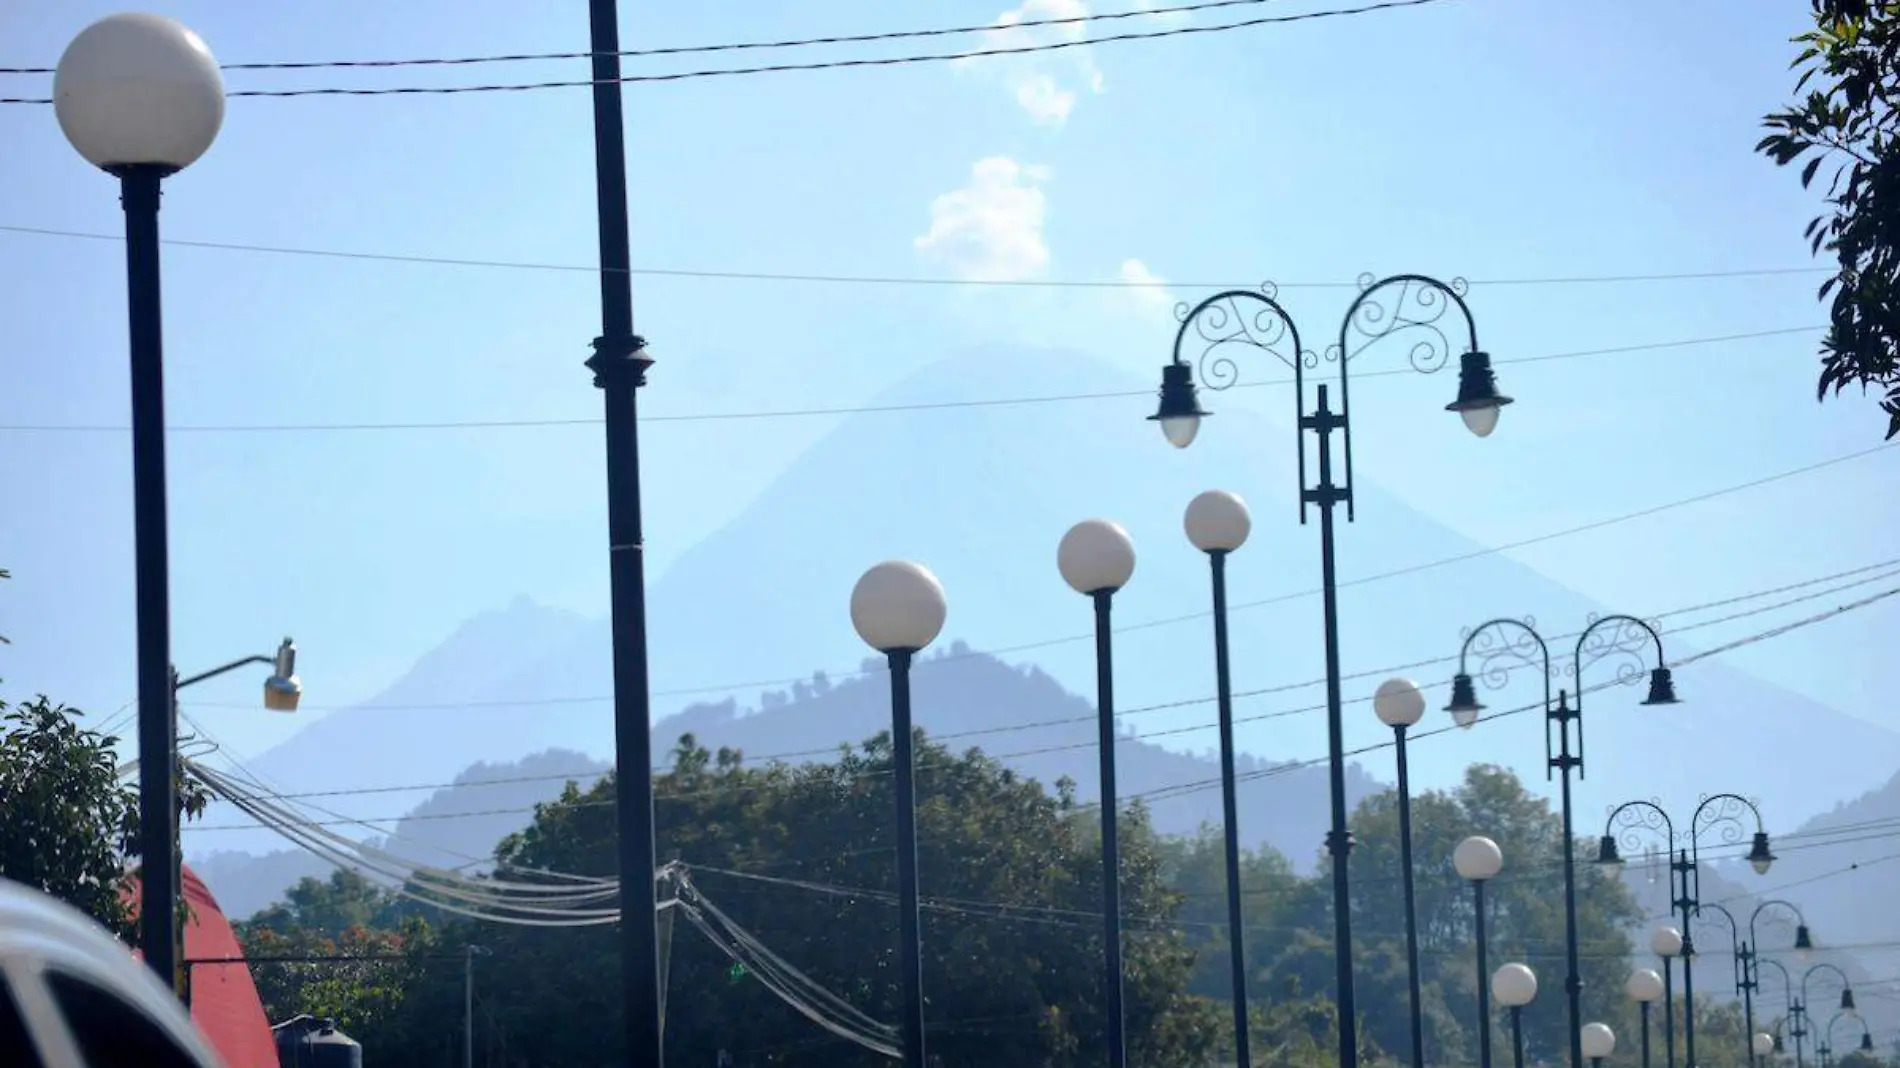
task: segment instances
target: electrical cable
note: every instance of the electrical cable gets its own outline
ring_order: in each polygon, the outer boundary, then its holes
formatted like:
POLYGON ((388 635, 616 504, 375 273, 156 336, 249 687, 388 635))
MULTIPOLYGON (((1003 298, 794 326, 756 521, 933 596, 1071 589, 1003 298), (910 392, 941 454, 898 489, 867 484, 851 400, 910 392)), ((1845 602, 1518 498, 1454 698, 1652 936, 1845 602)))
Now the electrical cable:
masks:
MULTIPOLYGON (((642 418, 642 423, 685 423, 764 420, 941 411, 1153 397, 1152 389, 1103 392, 814 408, 649 415, 642 418)), ((323 433, 400 432, 595 427, 602 423, 598 416, 555 419, 528 419, 241 424, 168 424, 167 433, 190 434, 323 433)), ((1819 326, 1772 329, 1739 334, 1493 360, 1494 365, 1525 364, 1634 353, 1812 332, 1819 326)), ((129 433, 129 424, 44 424, 0 423, 0 433, 129 433)), ((1357 379, 1409 376, 1417 373, 1406 367, 1358 372, 1357 379)), ((1258 389, 1294 384, 1288 377, 1235 384, 1232 388, 1258 389)))
MULTIPOLYGON (((1211 0, 1175 6, 1144 8, 1114 13, 1098 13, 942 28, 701 45, 619 50, 613 53, 579 52, 549 52, 450 57, 426 57, 390 60, 350 60, 230 63, 219 66, 223 71, 295 70, 458 66, 589 59, 608 53, 623 59, 754 50, 775 50, 1001 32, 1050 27, 1084 25, 1150 17, 1163 17, 1274 2, 1279 0, 1211 0)), ((0 67, 0 75, 55 75, 53 67, 0 67)))
MULTIPOLYGON (((1836 607, 1669 662, 1674 670, 1718 655, 1790 633, 1877 604, 1900 593, 1900 587, 1893 587, 1836 607)), ((1410 734, 1411 743, 1533 711, 1546 711, 1541 701, 1502 710, 1490 710, 1470 727, 1451 725, 1410 734)), ((1181 796, 1220 786, 1221 778, 1187 782, 1138 792, 1119 798, 1124 802, 1181 796)), ((1237 774, 1236 781, 1252 781, 1328 763, 1327 756, 1278 764, 1268 768, 1237 774)), ((515 808, 462 813, 433 814, 379 818, 376 822, 399 822, 405 819, 441 819, 524 813, 535 810, 515 808)), ((1626 684, 1623 680, 1614 679, 1576 688, 1579 696, 1626 684)), ((1359 756, 1389 748, 1394 743, 1384 740, 1347 751, 1344 756, 1359 756)), ((1091 746, 1067 745, 998 756, 997 760, 1091 746)), ((201 832, 255 829, 251 824, 223 824, 194 827, 201 832)), ((872 778, 890 774, 886 769, 863 773, 859 778, 872 778)), ((688 793, 655 797, 659 800, 695 796, 688 793)), ((584 806, 607 803, 582 800, 569 805, 584 806)), ((1092 809, 1094 802, 1074 806, 1079 812, 1092 809)), ((353 825, 364 821, 346 820, 353 825)))
MULTIPOLYGON (((1845 579, 1851 580, 1836 586, 1676 628, 1674 635, 1747 618, 1900 576, 1900 557, 1750 593, 1666 611, 1648 618, 1653 622, 1783 594, 1845 579)), ((281 800, 454 789, 464 787, 575 780, 605 776, 611 769, 590 770, 450 783, 425 783, 298 792, 266 791, 281 800)), ((1080 715, 952 732, 932 737, 937 743, 1096 721, 1095 714, 1080 715)), ((1343 674, 1342 681, 1353 681, 1446 664, 1460 658, 1456 654, 1343 674)), ((855 744, 842 741, 831 746, 744 757, 742 766, 832 755, 855 744)), ((1210 695, 1118 710, 1117 718, 1213 703, 1217 697, 1210 695)), ((1235 723, 1247 723, 1325 710, 1325 704, 1313 704, 1237 717, 1235 723)), ((1242 698, 1289 692, 1321 685, 1324 678, 1237 692, 1232 696, 1242 698)), ((1211 729, 1213 723, 1200 724, 1123 737, 1122 743, 1134 743, 1161 736, 1211 729)), ((1578 637, 1581 632, 1567 632, 1550 638, 1557 643, 1578 637)), ((1002 754, 995 759, 1042 754, 1046 749, 1024 754, 1002 754)), ((664 775, 673 769, 658 764, 649 770, 664 775)), ((1086 748, 1096 743, 1091 742, 1058 749, 1086 748)), ((1351 699, 1348 703, 1359 703, 1369 697, 1351 699)), ((1433 685, 1449 685, 1448 678, 1433 685)))
MULTIPOLYGON (((1357 587, 1601 529, 1785 480, 1879 453, 1895 447, 1892 442, 1657 505, 1472 552, 1443 557, 1384 572, 1342 580, 1338 588, 1357 587)), ((367 704, 355 706, 305 706, 307 711, 345 711, 357 709, 383 711, 463 710, 484 707, 522 707, 609 702, 613 695, 431 703, 367 704)), ((932 657, 928 663, 983 657, 999 658, 1005 655, 1093 640, 1094 634, 1084 634, 932 657)), ((809 676, 658 690, 652 697, 677 697, 808 683, 809 676)), ((1229 605, 1230 614, 1318 595, 1322 590, 1312 588, 1229 605)), ((1112 632, 1118 634, 1210 618, 1210 610, 1121 625, 1112 632)), ((867 669, 848 669, 824 674, 841 678, 866 677, 887 673, 887 667, 879 666, 867 669)), ((193 703, 200 707, 247 707, 251 706, 207 701, 193 703)), ((1839 573, 1843 575, 1885 567, 1889 561, 1839 573)), ((1270 691, 1248 691, 1235 694, 1242 697, 1270 691)), ((1396 667, 1400 670, 1437 661, 1396 667)), ((1299 685, 1316 685, 1324 679, 1299 685)))
MULTIPOLYGON (((1286 15, 1262 16, 1223 24, 1178 26, 1024 45, 909 55, 693 70, 660 74, 624 75, 605 84, 591 79, 542 81, 525 83, 443 86, 359 87, 322 87, 272 90, 227 90, 226 98, 354 97, 477 94, 591 87, 601 84, 634 85, 805 71, 892 67, 1042 53, 1107 44, 1198 35, 1212 35, 1272 25, 1327 20, 1437 4, 1447 0, 1379 0, 1357 6, 1286 15)), ((0 105, 51 105, 52 98, 0 97, 0 105)))
MULTIPOLYGON (((402 264, 589 274, 609 274, 706 280, 902 286, 1106 290, 1172 288, 1217 290, 1250 288, 1257 283, 1177 281, 1162 283, 1126 280, 982 279, 656 268, 610 268, 572 264, 372 252, 167 238, 160 242, 169 247, 402 264)), ((1831 267, 1787 267, 1775 268, 1569 276, 1483 278, 1466 280, 1471 287, 1526 287, 1558 285, 1644 284, 1834 273, 1831 267)), ((0 224, 0 233, 123 243, 123 234, 0 224)), ((1277 289, 1361 289, 1358 280, 1275 282, 1277 289)))

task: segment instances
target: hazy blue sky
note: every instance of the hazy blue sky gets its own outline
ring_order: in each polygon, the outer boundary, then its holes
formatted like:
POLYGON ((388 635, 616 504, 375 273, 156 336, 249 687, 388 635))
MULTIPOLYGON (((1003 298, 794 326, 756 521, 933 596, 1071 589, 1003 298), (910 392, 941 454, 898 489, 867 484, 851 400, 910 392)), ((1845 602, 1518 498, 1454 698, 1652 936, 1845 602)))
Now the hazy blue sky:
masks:
MULTIPOLYGON (((637 277, 637 318, 659 361, 643 400, 652 417, 857 405, 926 365, 988 340, 1058 343, 1113 359, 1149 378, 1166 355, 1172 301, 1220 284, 1342 282, 1368 270, 1467 275, 1486 345, 1500 360, 1819 325, 1815 275, 1613 284, 1484 285, 1484 281, 1810 267, 1800 232, 1815 202, 1752 150, 1761 114, 1782 101, 1799 5, 1601 1, 1585 5, 1450 0, 1412 10, 1052 53, 1031 59, 706 79, 628 89, 635 264, 646 268, 1022 280, 1166 279, 1172 293, 637 277)), ((191 426, 593 419, 601 402, 581 364, 600 319, 590 273, 401 264, 170 247, 165 258, 176 660, 186 672, 298 636, 313 707, 367 698, 470 615, 523 594, 597 615, 606 611, 604 483, 597 426, 355 431, 190 431, 191 426)), ((1485 448, 1485 479, 1470 477, 1473 441, 1441 432, 1447 382, 1389 379, 1356 393, 1359 472, 1481 543, 1501 543, 1681 498, 1876 445, 1884 422, 1868 402, 1813 403, 1814 333, 1500 368, 1518 403, 1485 448)), ((439 97, 234 99, 213 151, 166 187, 164 233, 175 239, 582 266, 596 262, 589 94, 572 90, 439 97)), ((123 431, 0 430, 0 564, 15 572, 0 598, 0 675, 11 695, 40 691, 107 712, 133 695, 129 442, 123 431)), ((1685 605, 1881 559, 1893 543, 1890 453, 1515 555, 1606 603, 1685 605)), ((127 417, 122 249, 112 241, 0 233, 0 425, 121 425, 127 417)), ((231 3, 168 3, 227 63, 586 49, 584 2, 231 3)), ((645 431, 650 557, 655 573, 737 513, 834 418, 651 422, 645 431)), ((989 22, 1007 0, 907 7, 837 0, 821 5, 623 3, 624 45, 646 47, 989 22)), ((69 150, 48 107, 0 107, 0 225, 118 234, 114 185, 69 150)), ((1872 649, 1894 616, 1885 608, 1736 657, 1751 671, 1897 728, 1872 649)), ((231 88, 584 79, 579 61, 445 70, 231 73, 231 88)), ((0 65, 51 65, 74 32, 115 8, 87 0, 17 0, 0 11, 0 65)), ((977 647, 1074 631, 1075 619, 956 619, 954 633, 977 647)), ((1283 295, 1315 339, 1327 338, 1351 291, 1290 287, 1283 295)), ((251 752, 285 735, 292 723, 225 709, 221 734, 251 752)), ((954 50, 958 40, 813 50, 812 59, 954 50)), ((632 74, 728 65, 723 56, 632 62, 632 74)), ((813 509, 862 509, 868 487, 843 485, 813 509)), ((3 77, 0 95, 46 95, 50 78, 3 77)), ((960 417, 953 409, 902 417, 908 433, 960 417)), ((1029 0, 1029 17, 1068 13, 1082 0, 1029 0)), ((1035 408, 1022 408, 1020 450, 1039 447, 1035 408)), ((1193 15, 1203 25, 1252 16, 1243 9, 1193 15)), ((1220 399, 1281 412, 1280 396, 1220 399)), ((1291 509, 1256 500, 1256 513, 1282 523, 1291 509)), ((1287 14, 1343 4, 1283 0, 1287 14)), ((727 681, 667 678, 659 689, 727 681)))

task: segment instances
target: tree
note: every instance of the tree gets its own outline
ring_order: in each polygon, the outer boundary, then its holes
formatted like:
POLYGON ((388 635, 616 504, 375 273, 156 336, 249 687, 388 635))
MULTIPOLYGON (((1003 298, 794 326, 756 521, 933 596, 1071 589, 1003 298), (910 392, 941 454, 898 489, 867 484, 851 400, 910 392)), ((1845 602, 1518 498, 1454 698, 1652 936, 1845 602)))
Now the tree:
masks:
POLYGON ((344 1031, 362 1035, 398 1025, 408 992, 417 986, 430 956, 438 952, 439 938, 423 918, 403 915, 396 897, 353 871, 337 870, 327 881, 305 877, 286 892, 286 900, 234 925, 269 1019, 280 1021, 302 1014, 335 1019, 344 1031))
MULTIPOLYGON (((1094 817, 1062 789, 1054 795, 974 750, 959 755, 921 739, 918 751, 920 875, 925 895, 924 966, 933 1061, 1010 1068, 1058 1068, 1102 1063, 1103 1010, 1099 848, 1094 817)), ((656 784, 661 860, 681 859, 708 900, 813 981, 882 1022, 898 1019, 897 946, 889 736, 878 736, 826 765, 745 767, 734 750, 711 753, 684 737, 656 784)), ((619 941, 612 928, 552 929, 495 926, 481 929, 483 989, 512 1059, 541 1065, 613 1063, 620 1043, 619 941)), ((828 1035, 794 1012, 694 929, 678 920, 666 944, 666 1038, 670 1062, 747 1065, 880 1066, 885 1058, 828 1035)), ((1124 812, 1122 826, 1128 1026, 1133 1059, 1154 1068, 1199 1068, 1213 1051, 1219 1009, 1187 992, 1195 951, 1171 920, 1182 898, 1165 884, 1160 841, 1137 805, 1124 812)), ((615 873, 613 777, 584 790, 572 785, 497 851, 510 879, 531 879, 536 868, 591 876, 615 873)), ((404 1012, 438 1012, 446 981, 440 976, 405 1002, 404 1012)), ((395 1062, 420 1058, 374 1030, 356 1036, 395 1062)))
POLYGON ((1801 49, 1792 65, 1800 70, 1793 104, 1764 118, 1769 132, 1756 148, 1782 166, 1805 159, 1800 181, 1809 188, 1825 163, 1834 162, 1826 196, 1831 213, 1813 219, 1806 230, 1813 250, 1833 252, 1839 270, 1822 284, 1819 296, 1832 299, 1829 330, 1822 344, 1818 395, 1838 394, 1851 384, 1885 389, 1881 407, 1889 415, 1887 438, 1900 434, 1900 156, 1895 153, 1900 118, 1900 3, 1871 0, 1810 0, 1815 28, 1794 38, 1801 49))
MULTIPOLYGON (((0 876, 30 886, 79 908, 125 940, 136 938, 136 903, 126 894, 125 862, 137 854, 139 818, 137 791, 118 776, 117 737, 80 727, 81 710, 57 704, 43 695, 12 709, 0 700, 0 876)), ((203 786, 180 775, 178 782, 178 817, 197 818, 210 800, 203 786)), ((179 923, 190 922, 190 909, 180 895, 179 923)))
POLYGON ((120 890, 125 855, 133 846, 137 828, 137 794, 119 779, 113 738, 78 726, 81 713, 40 697, 11 709, 0 700, 0 816, 0 876, 46 892, 86 913, 127 939, 136 932, 130 906, 120 890))

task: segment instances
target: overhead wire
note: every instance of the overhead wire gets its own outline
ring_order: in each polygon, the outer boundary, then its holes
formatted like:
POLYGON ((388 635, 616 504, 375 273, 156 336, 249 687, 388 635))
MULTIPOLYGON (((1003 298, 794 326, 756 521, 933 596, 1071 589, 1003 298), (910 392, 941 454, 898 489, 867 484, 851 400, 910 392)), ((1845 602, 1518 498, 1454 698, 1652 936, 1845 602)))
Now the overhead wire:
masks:
MULTIPOLYGON (((1641 509, 1482 549, 1339 581, 1338 588, 1353 588, 1585 533, 1749 490, 1884 452, 1900 444, 1888 443, 1641 509)), ((613 697, 597 695, 418 703, 369 703, 353 706, 304 706, 311 711, 341 711, 360 708, 381 711, 463 710, 485 707, 533 707, 607 702, 613 697)), ((930 659, 928 663, 1007 655, 1093 640, 1092 632, 958 653, 950 651, 930 659)), ((653 697, 691 696, 809 683, 811 675, 656 690, 653 697)), ((1211 618, 1208 610, 1119 625, 1112 633, 1121 634, 1211 618)), ((1319 595, 1321 589, 1310 588, 1229 605, 1230 614, 1319 595)), ((844 679, 885 674, 889 668, 882 665, 824 672, 825 676, 844 679)), ((1787 587, 1792 589, 1888 566, 1884 561, 1787 587)), ((204 707, 246 707, 223 702, 194 702, 204 707)), ((1274 690, 1239 692, 1242 697, 1274 690)), ((1320 679, 1294 686, 1318 685, 1320 679)))
MULTIPOLYGON (((593 79, 565 79, 507 84, 375 87, 319 87, 266 90, 228 90, 228 98, 358 97, 514 93, 612 84, 627 85, 667 83, 714 78, 810 71, 892 67, 964 61, 1059 51, 1105 44, 1219 34, 1267 26, 1343 18, 1444 3, 1449 0, 1378 0, 1356 6, 1284 15, 1271 15, 1212 25, 1192 24, 1022 45, 919 54, 756 65, 751 67, 702 69, 664 73, 624 75, 604 82, 593 79)), ((51 105, 51 97, 0 97, 0 105, 51 105)))
MULTIPOLYGON (((1161 288, 1218 290, 1253 287, 1257 282, 1172 280, 1163 282, 1116 279, 1000 279, 776 272, 645 267, 625 268, 501 259, 467 258, 169 238, 160 239, 163 245, 182 248, 400 264, 587 274, 628 274, 634 276, 731 281, 789 282, 793 283, 1019 289, 1148 290, 1161 288)), ((1588 275, 1510 277, 1466 279, 1473 288, 1657 283, 1823 274, 1832 270, 1823 266, 1588 275)), ((18 225, 0 224, 0 233, 123 243, 124 234, 18 225)), ((1276 289, 1360 289, 1362 284, 1354 279, 1274 282, 1276 289)))
MULTIPOLYGON (((1152 397, 1153 390, 1125 390, 945 401, 929 401, 812 408, 647 415, 642 423, 692 423, 845 416, 1004 407, 1152 397)), ((171 424, 167 433, 310 433, 520 429, 598 426, 602 420, 596 416, 567 418, 306 423, 271 423, 171 424)), ((1527 364, 1689 347, 1817 331, 1818 325, 1521 357, 1494 359, 1494 365, 1527 364)), ((41 423, 2 423, 0 432, 27 433, 129 433, 129 424, 41 423)), ((1257 389, 1294 384, 1291 378, 1271 378, 1237 384, 1229 388, 1257 389)), ((1358 378, 1381 378, 1416 374, 1406 367, 1358 372, 1358 378)))
MULTIPOLYGON (((1892 587, 1839 606, 1668 662, 1674 669, 1857 611, 1899 594, 1900 587, 1892 587)), ((1215 778, 1176 784, 1123 796, 1119 801, 1152 800, 1198 792, 1220 785, 1222 780, 1215 778)), ((1330 762, 1328 756, 1300 761, 1291 761, 1236 775, 1237 781, 1252 781, 1330 762)), ((400 822, 406 819, 423 820, 528 813, 535 809, 505 808, 463 813, 383 817, 371 822, 400 822)), ((1490 710, 1475 723, 1482 724, 1544 708, 1541 701, 1502 710, 1490 710)), ((1096 743, 1077 743, 996 756, 1000 760, 1089 747, 1096 743)), ((1412 742, 1471 728, 1451 725, 1413 733, 1412 742)), ((1577 687, 1578 696, 1625 684, 1624 680, 1614 679, 1577 687)), ((194 826, 200 832, 256 829, 247 823, 194 826)), ((1385 749, 1394 743, 1386 741, 1350 749, 1344 756, 1357 756, 1385 749)), ((671 800, 695 796, 690 792, 661 795, 655 800, 671 800)), ((888 774, 888 770, 867 771, 858 777, 869 778, 888 774)), ((607 803, 583 801, 569 803, 582 806, 607 803)), ((1094 802, 1075 806, 1079 811, 1094 807, 1094 802)), ((366 821, 352 819, 341 822, 355 824, 366 821)), ((1196 725, 1195 730, 1207 729, 1205 725, 1196 725)), ((1170 734, 1180 731, 1155 732, 1170 734)))
MULTIPOLYGON (((775 50, 844 44, 872 43, 948 36, 1010 32, 1047 27, 1084 25, 1143 18, 1158 18, 1276 2, 1282 0, 1209 0, 1199 3, 1064 16, 918 30, 886 31, 844 35, 617 50, 613 52, 563 51, 446 57, 423 57, 387 60, 349 60, 246 62, 220 64, 221 71, 248 71, 456 66, 589 59, 605 54, 627 59, 754 50, 775 50)), ((51 75, 57 71, 51 67, 0 67, 0 75, 51 75)))

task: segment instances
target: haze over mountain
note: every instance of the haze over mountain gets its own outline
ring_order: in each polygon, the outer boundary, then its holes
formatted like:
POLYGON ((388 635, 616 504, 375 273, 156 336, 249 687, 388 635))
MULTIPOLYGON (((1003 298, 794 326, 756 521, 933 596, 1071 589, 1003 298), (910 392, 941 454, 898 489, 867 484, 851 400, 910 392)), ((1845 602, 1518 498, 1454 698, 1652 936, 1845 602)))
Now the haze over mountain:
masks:
MULTIPOLYGON (((952 607, 945 637, 1034 665, 1018 698, 990 703, 982 687, 1002 665, 966 660, 933 661, 919 677, 919 725, 937 736, 1087 714, 1093 676, 1088 603, 1063 585, 1054 568, 1054 545, 1072 522, 1097 514, 1121 520, 1135 538, 1140 564, 1118 601, 1117 690, 1124 728, 1184 753, 1213 747, 1205 565, 1180 534, 1179 511, 1198 490, 1220 485, 1253 502, 1255 537, 1230 563, 1239 744, 1264 762, 1324 756, 1319 620, 1317 531, 1295 528, 1293 430, 1234 404, 1244 391, 1221 396, 1222 410, 1190 451, 1170 450, 1144 418, 1151 404, 1144 396, 971 408, 923 429, 915 412, 855 414, 804 454, 730 525, 691 550, 651 583, 649 611, 656 718, 656 761, 687 725, 758 757, 858 741, 881 724, 881 671, 862 676, 875 684, 798 705, 798 717, 736 713, 821 667, 835 685, 860 675, 864 654, 844 611, 851 585, 868 564, 896 555, 926 561, 945 583, 952 607), (846 512, 812 506, 853 486, 860 505, 846 512)), ((563 747, 598 757, 611 752, 609 626, 524 600, 471 621, 372 702, 323 716, 252 764, 272 782, 293 790, 361 789, 446 782, 473 763, 563 747)), ((1680 707, 1637 708, 1640 691, 1614 688, 1588 697, 1588 776, 1579 786, 1579 814, 1631 796, 1678 797, 1745 783, 1781 828, 1885 779, 1900 762, 1900 736, 1763 682, 1714 658, 1679 671, 1680 707), (1833 757, 1825 767, 1784 757, 1825 737, 1833 757)), ((1349 746, 1386 741, 1364 698, 1395 663, 1429 686, 1436 707, 1458 646, 1461 627, 1495 616, 1534 613, 1553 639, 1606 608, 1454 533, 1377 488, 1361 458, 1356 524, 1341 526, 1341 613, 1349 746)), ((873 406, 987 396, 1142 393, 1153 385, 1077 353, 993 347, 939 362, 894 388, 873 406)), ((1413 769, 1418 787, 1447 783, 1475 759, 1508 764, 1536 783, 1543 754, 1537 717, 1519 714, 1415 743, 1413 769)), ((1252 810, 1258 834, 1305 863, 1317 841, 1305 814, 1323 810, 1323 775, 1294 775, 1306 797, 1252 810)), ((1469 437, 1437 409, 1449 382, 1403 378, 1355 393, 1354 403, 1373 409, 1400 394, 1422 433, 1469 437)), ((1670 636, 1714 613, 1664 618, 1670 658, 1786 622, 1827 602, 1715 625, 1684 640, 1670 636)), ((428 791, 336 797, 325 803, 351 816, 397 814, 428 791)), ((1154 771, 1125 773, 1184 782, 1211 777, 1211 765, 1154 753, 1154 771)), ((1036 739, 1070 737, 1052 728, 972 737, 993 754, 1037 748, 1036 739)), ((1489 441, 1464 441, 1474 478, 1483 478, 1485 449, 1509 448, 1509 424, 1489 441)), ((1539 691, 1520 674, 1508 692, 1486 696, 1502 713, 1539 691)), ((1078 749, 1074 776, 1085 797, 1094 792, 1093 755, 1078 749)), ((271 849, 267 839, 234 833, 219 839, 224 848, 271 849)), ((1657 603, 1612 607, 1654 616, 1680 606, 1659 594, 1657 603)), ((1384 779, 1389 752, 1358 758, 1384 779)), ((720 456, 699 455, 706 478, 719 478, 720 456)), ((1200 790, 1210 816, 1218 792, 1200 790)), ((1596 665, 1588 681, 1615 673, 1596 665)))

